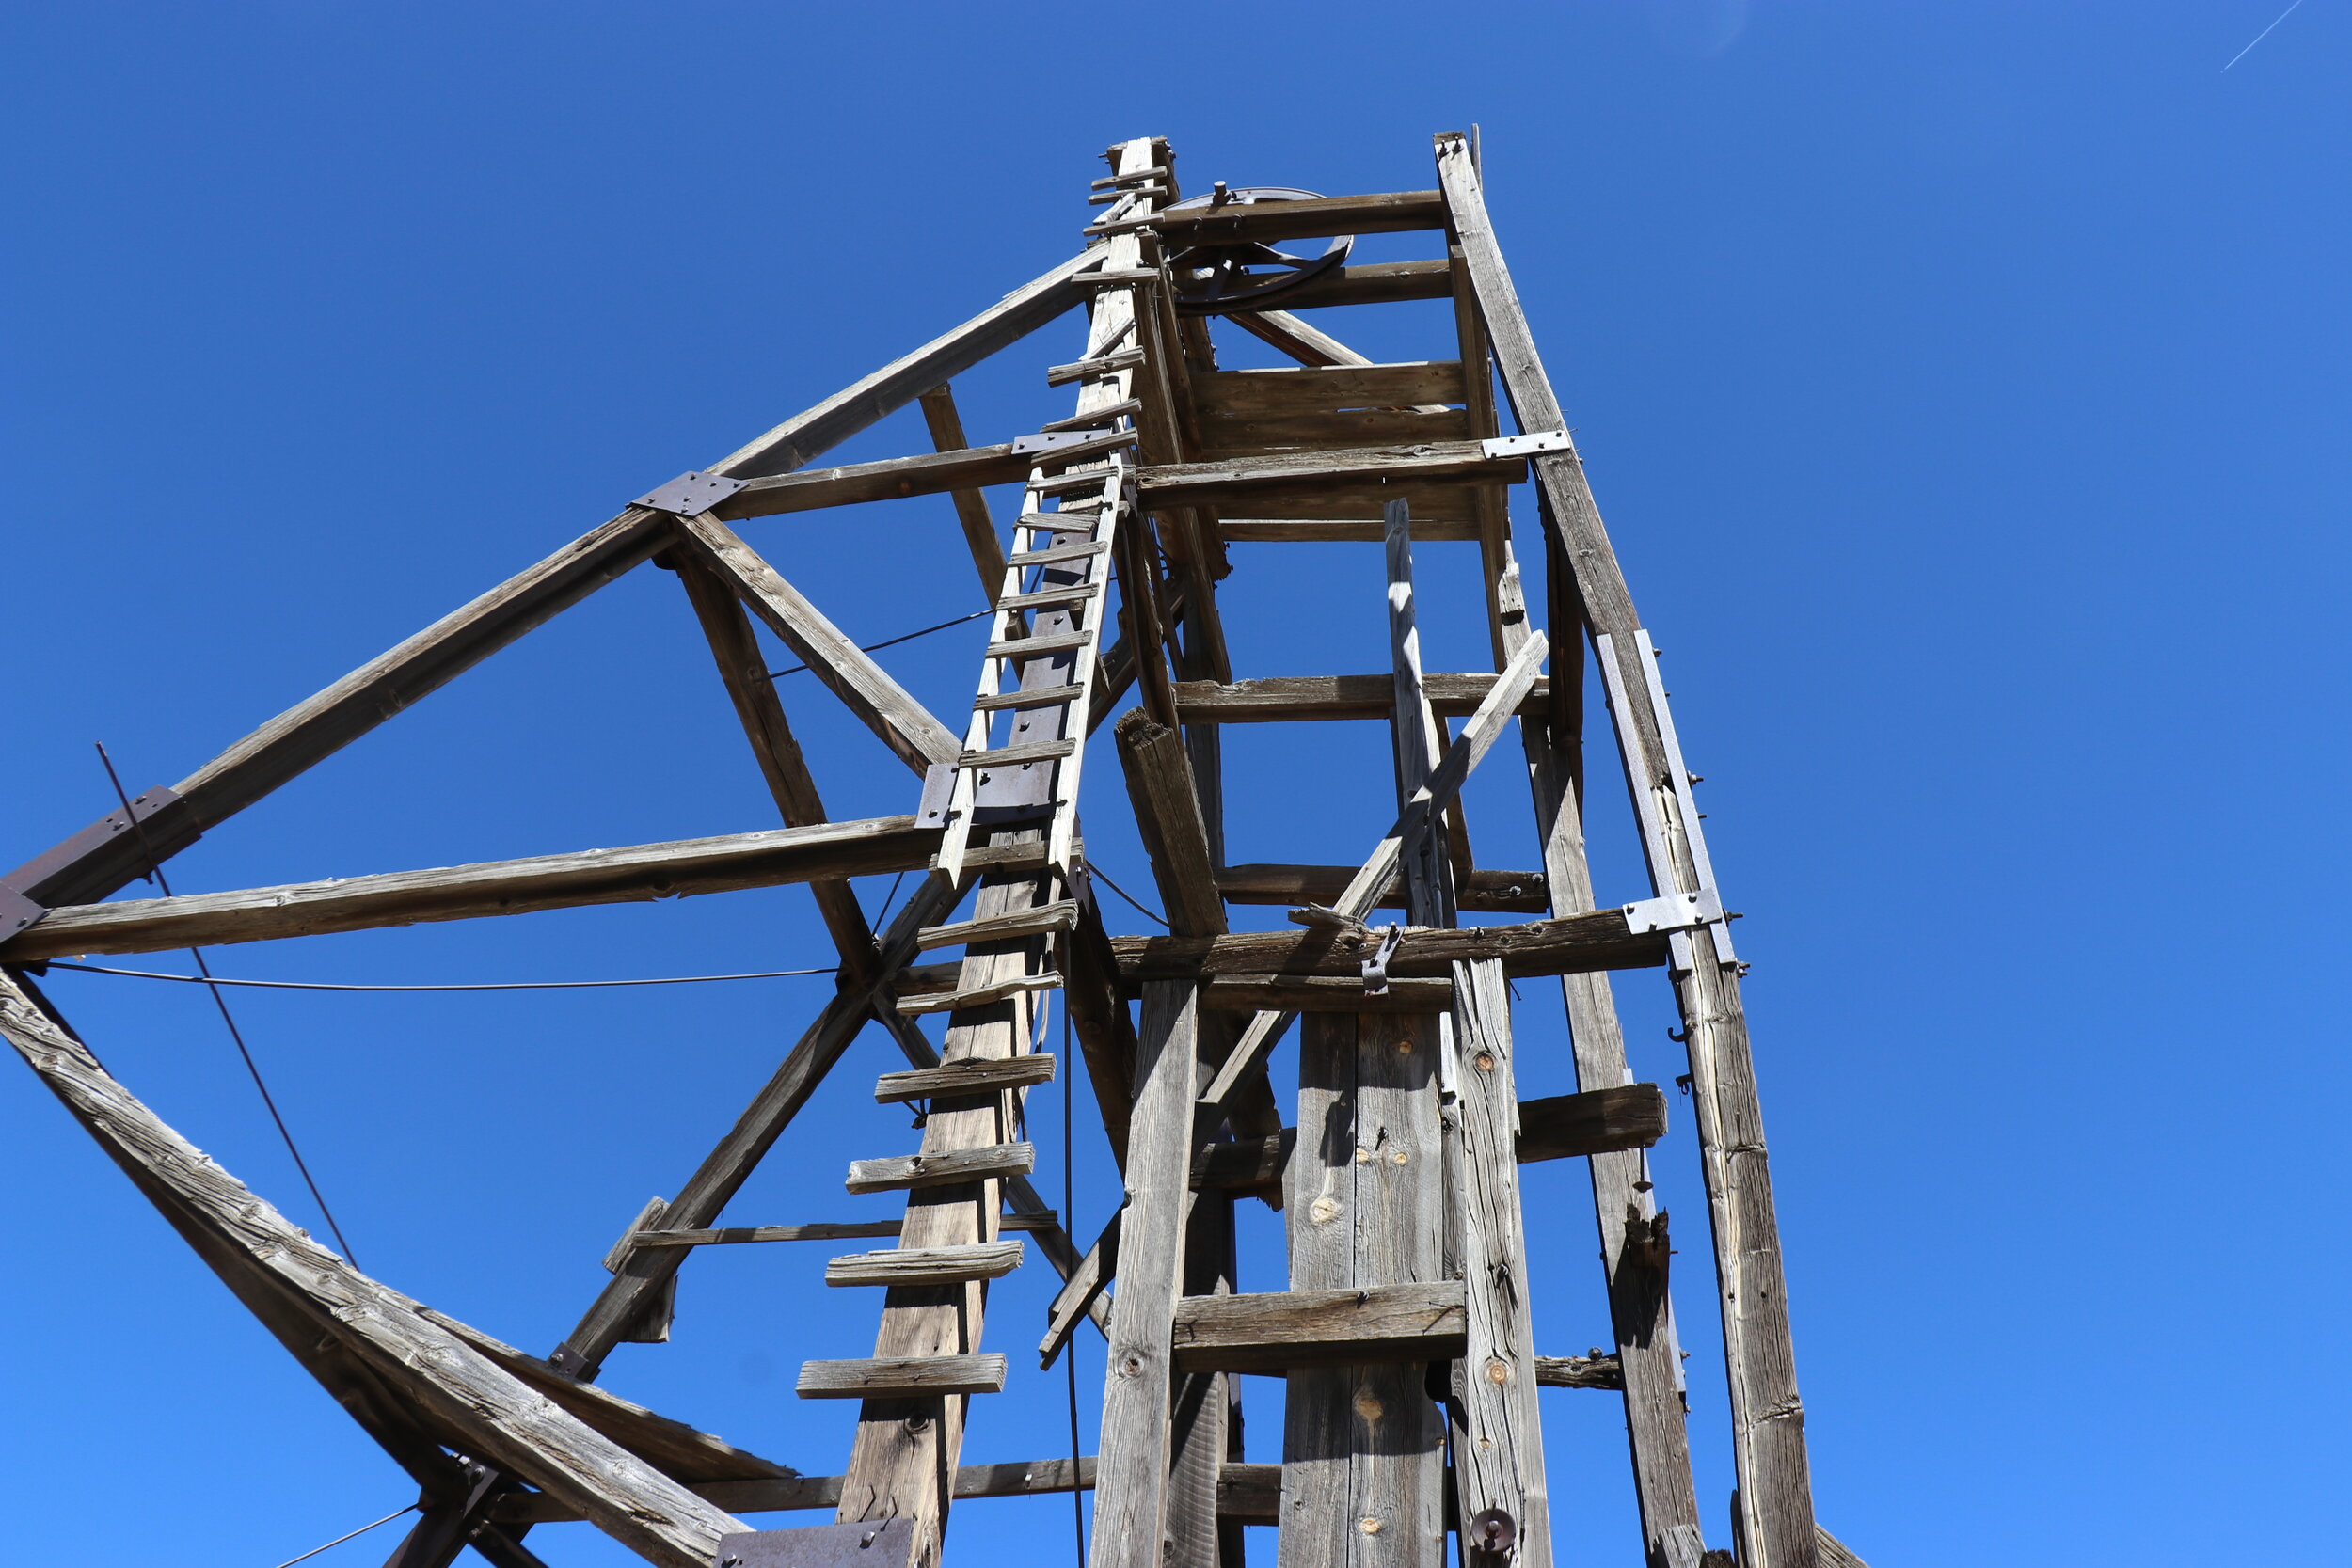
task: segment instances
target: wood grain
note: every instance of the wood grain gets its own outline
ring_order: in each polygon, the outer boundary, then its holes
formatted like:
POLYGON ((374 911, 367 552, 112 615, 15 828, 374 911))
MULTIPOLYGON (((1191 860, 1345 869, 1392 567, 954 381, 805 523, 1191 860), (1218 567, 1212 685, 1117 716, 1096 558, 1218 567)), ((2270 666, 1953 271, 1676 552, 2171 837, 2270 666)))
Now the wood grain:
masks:
POLYGON ((1035 1148, 1025 1141, 850 1162, 845 1186, 853 1195, 950 1185, 1026 1174, 1034 1168, 1035 1148))
POLYGON ((1002 1392, 1007 1364, 1002 1354, 977 1354, 881 1357, 843 1360, 813 1360, 803 1363, 794 1391, 802 1399, 856 1398, 869 1400, 923 1399, 1002 1392))
POLYGON ((609 903, 662 899, 925 867, 939 833, 902 816, 871 819, 245 890, 61 908, 0 948, 0 958, 12 962, 86 953, 134 953, 285 938, 609 903))
POLYGON ((1466 1324, 1463 1286, 1458 1280, 1430 1283, 1184 1298, 1178 1305, 1173 1330, 1174 1358, 1179 1370, 1282 1371, 1296 1368, 1388 1361, 1424 1363, 1461 1355, 1466 1324))
MULTIPOLYGON (((1175 683, 1174 695, 1180 715, 1187 722, 1248 723, 1391 719, 1394 709, 1392 674, 1386 673, 1260 678, 1230 683, 1189 681, 1175 683)), ((1468 717, 1492 689, 1498 676, 1483 673, 1426 673, 1422 685, 1434 712, 1440 717, 1468 717)), ((1539 676, 1517 710, 1523 715, 1541 715, 1549 702, 1549 682, 1539 676)))

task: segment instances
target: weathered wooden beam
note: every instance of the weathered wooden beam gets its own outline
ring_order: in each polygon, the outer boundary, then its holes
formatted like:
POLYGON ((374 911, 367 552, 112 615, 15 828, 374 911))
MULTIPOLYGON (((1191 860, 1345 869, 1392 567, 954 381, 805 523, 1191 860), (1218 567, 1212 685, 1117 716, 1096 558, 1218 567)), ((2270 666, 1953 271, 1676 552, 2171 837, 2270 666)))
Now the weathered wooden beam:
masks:
POLYGON ((85 953, 129 953, 266 940, 615 902, 642 901, 924 868, 937 847, 939 832, 904 816, 881 818, 271 887, 63 908, 0 948, 0 958, 14 963, 85 953))
POLYGON ((1120 719, 1114 730, 1139 834, 1149 858, 1172 932, 1188 936, 1215 936, 1228 929, 1203 816, 1182 736, 1138 709, 1120 719))
POLYGON ((1385 992, 1367 993, 1359 975, 1214 975, 1202 983, 1202 1007, 1216 1013, 1324 1012, 1440 1012, 1451 1006, 1454 990, 1450 977, 1392 977, 1385 992))
POLYGON ((1667 1099, 1657 1085, 1641 1083, 1519 1101, 1518 1112, 1517 1157, 1521 1164, 1647 1148, 1663 1137, 1667 1130, 1667 1099))
POLYGON ((960 1284, 974 1280, 998 1278, 1020 1265, 1024 1251, 1021 1242, 1015 1241, 943 1247, 889 1249, 834 1258, 828 1262, 824 1282, 834 1287, 960 1284))
MULTIPOLYGON (((1093 1489, 1096 1460, 1089 1455, 1073 1464, 1069 1458, 959 1466, 951 1493, 958 1500, 1055 1494, 1093 1489)), ((713 1503, 737 1513, 835 1508, 840 1499, 844 1478, 838 1475, 777 1480, 701 1483, 691 1488, 713 1503)), ((1279 1465, 1227 1463, 1219 1475, 1218 1510, 1222 1517, 1259 1524, 1277 1523, 1279 1465)), ((504 1496, 492 1506, 491 1518, 509 1523, 565 1522, 580 1516, 545 1493, 530 1492, 504 1496)))
POLYGON ((1526 459, 1487 457, 1477 441, 1450 441, 1413 446, 1375 446, 1331 451, 1288 451, 1200 463, 1145 466, 1137 471, 1145 509, 1156 511, 1167 507, 1250 505, 1263 493, 1330 491, 1343 488, 1411 487, 1447 482, 1511 484, 1526 477, 1526 459))
POLYGON ((714 505, 710 514, 728 522, 882 500, 972 490, 981 486, 1023 483, 1040 463, 1054 467, 1086 460, 1131 445, 1136 438, 1130 434, 1114 434, 1039 452, 1019 452, 1010 442, 800 471, 754 481, 714 505))
POLYGON ((1052 1082, 1056 1076, 1057 1059, 1052 1053, 1040 1053, 998 1059, 964 1057, 954 1064, 882 1074, 876 1085, 875 1097, 878 1103, 898 1102, 916 1099, 949 1098, 995 1093, 1052 1082))
MULTIPOLYGON (((1350 866, 1252 863, 1220 868, 1217 873, 1218 893, 1228 904, 1297 907, 1311 903, 1330 906, 1345 889, 1357 870, 1350 866)), ((1467 877, 1456 876, 1456 899, 1461 910, 1489 912, 1545 913, 1549 908, 1546 879, 1541 872, 1474 868, 1467 877)), ((1401 883, 1393 880, 1378 894, 1376 908, 1404 908, 1405 898, 1401 883)))
POLYGON ((1623 1390, 1625 1384, 1622 1364, 1616 1355, 1597 1353, 1587 1356, 1555 1357, 1538 1355, 1533 1358, 1538 1386, 1606 1390, 1623 1390))
MULTIPOLYGON (((1661 933, 1631 933, 1621 911, 1610 910, 1520 924, 1438 930, 1406 928, 1388 967, 1391 976, 1443 977, 1453 962, 1498 957, 1513 977, 1661 965, 1668 960, 1667 940, 1661 933)), ((1112 938, 1122 983, 1132 986, 1149 980, 1204 976, 1360 976, 1360 964, 1380 945, 1381 935, 1359 927, 1320 927, 1295 930, 1236 933, 1212 939, 1135 935, 1112 938)))
MULTIPOLYGON (((1665 1134, 1665 1097, 1655 1084, 1638 1084, 1518 1102, 1514 1157, 1522 1164, 1648 1147, 1665 1134)), ((1296 1130, 1288 1128, 1274 1136, 1204 1144, 1196 1151, 1191 1179, 1195 1188, 1251 1189, 1280 1180, 1296 1141, 1296 1130)))
MULTIPOLYGON (((194 830, 215 826, 663 547, 672 525, 670 515, 633 506, 260 727, 174 786, 179 800, 149 827, 157 847, 193 842, 194 830)), ((1074 275, 1101 263, 1097 248, 1073 257, 951 330, 761 435, 704 471, 745 480, 795 468, 1082 302, 1074 275)), ((147 867, 138 835, 122 833, 96 846, 25 892, 46 907, 97 902, 141 875, 147 867)))
MULTIPOLYGON (((1785 1278, 1752 1054, 1737 977, 1709 928, 1691 932, 1675 981, 1692 1068, 1693 1107, 1715 1248, 1742 1525, 1744 1568, 1811 1568, 1817 1546, 1803 1407, 1796 1381, 1785 1278)), ((1597 649, 1615 668, 1604 672, 1623 696, 1612 711, 1657 894, 1691 894, 1711 879, 1698 826, 1684 807, 1686 783, 1661 703, 1653 700, 1646 640, 1577 453, 1571 447, 1538 457, 1534 476, 1597 649)), ((1495 236, 1467 138, 1450 132, 1436 138, 1440 186, 1506 392, 1523 431, 1561 430, 1566 426, 1495 236)))
POLYGON ((1276 243, 1287 239, 1443 229, 1446 225, 1446 207, 1440 191, 1409 191, 1185 209, 1094 226, 1089 232, 1116 233, 1150 227, 1169 250, 1191 246, 1276 243))
MULTIPOLYGON (((807 1241, 836 1241, 899 1236, 904 1221, 894 1218, 868 1222, 822 1222, 799 1225, 666 1230, 637 1230, 627 1238, 628 1247, 677 1247, 807 1241)), ((999 1228, 1008 1231, 1058 1230, 1058 1216, 1050 1209, 1036 1213, 1009 1212, 1000 1216, 999 1228)))
POLYGON ((1186 1370, 1286 1371, 1291 1369, 1391 1361, 1424 1363, 1461 1355, 1465 1330, 1464 1291, 1460 1280, 1182 1298, 1177 1305, 1172 1341, 1177 1367, 1186 1370))
POLYGON ((917 1400, 1002 1392, 1006 1370, 1006 1357, 998 1354, 890 1356, 843 1360, 812 1360, 803 1364, 795 1389, 800 1398, 853 1398, 865 1400, 917 1400))
POLYGON ((1418 412, 1422 404, 1458 404, 1467 395, 1463 368, 1459 360, 1430 360, 1314 367, 1290 367, 1221 372, 1199 378, 1194 392, 1202 413, 1236 417, 1301 416, 1351 408, 1418 412))
POLYGON ((882 741, 919 775, 935 764, 953 762, 962 750, 958 737, 731 531, 707 515, 680 520, 681 545, 699 551, 709 564, 731 582, 743 601, 882 741))
POLYGON ((1457 1535, 1471 1540, 1473 1519, 1498 1510, 1518 1523, 1514 1562, 1520 1568, 1549 1568, 1553 1555, 1528 1281, 1532 1272, 1517 1168, 1522 1155, 1509 1000, 1499 964, 1486 960, 1456 967, 1452 1039, 1455 1098, 1451 1123, 1454 1221, 1449 1232, 1467 1297, 1467 1338, 1454 1375, 1454 1499, 1457 1535))
POLYGON ((1181 1310, 1185 1227, 1190 1203, 1186 1174, 1191 1150, 1198 1033, 1197 999, 1190 985, 1162 982, 1145 992, 1120 1234, 1121 1291, 1109 1330, 1090 1568, 1159 1568, 1166 1517, 1170 1453, 1171 1320, 1181 1310))
POLYGON ((1034 1147, 1026 1142, 1012 1142, 911 1155, 851 1161, 845 1184, 847 1191, 853 1195, 952 1185, 1028 1174, 1034 1167, 1034 1147))
POLYGON ((0 974, 0 1032, 103 1149, 181 1228, 200 1228, 246 1259, 241 1270, 270 1275, 278 1289, 309 1307, 323 1334, 334 1336, 472 1452, 555 1495, 628 1547, 669 1568, 707 1568, 720 1536, 743 1526, 524 1384, 429 1316, 419 1304, 368 1277, 310 1238, 158 1118, 36 1007, 13 981, 0 974))
MULTIPOLYGON (((1174 696, 1180 717, 1186 722, 1248 723, 1391 719, 1393 711, 1393 675, 1386 673, 1259 678, 1229 683, 1184 681, 1174 684, 1174 696)), ((1458 718, 1473 713, 1500 677, 1486 673, 1427 673, 1422 685, 1433 710, 1438 717, 1458 718)), ((1549 680, 1538 677, 1516 711, 1541 717, 1551 695, 1549 680)))
MULTIPOLYGON (((1002 543, 984 494, 975 486, 950 491, 961 529, 964 534, 981 586, 983 602, 994 602, 1004 580, 1005 567, 1002 543)), ((969 445, 950 388, 944 385, 921 394, 920 402, 927 427, 936 448, 942 452, 962 451, 969 445)))
MULTIPOLYGON (((1442 260, 1396 261, 1341 267, 1299 282, 1265 302, 1292 310, 1347 305, 1390 303, 1446 297, 1452 290, 1450 262, 1442 260)), ((1227 314, 1216 306, 1179 300, 1175 308, 1185 315, 1227 314)))
POLYGON ((1460 442, 1470 437, 1470 424, 1462 409, 1438 407, 1432 409, 1359 409, 1294 414, 1245 415, 1203 414, 1200 459, 1212 462, 1263 455, 1269 448, 1354 449, 1374 446, 1404 446, 1460 442))

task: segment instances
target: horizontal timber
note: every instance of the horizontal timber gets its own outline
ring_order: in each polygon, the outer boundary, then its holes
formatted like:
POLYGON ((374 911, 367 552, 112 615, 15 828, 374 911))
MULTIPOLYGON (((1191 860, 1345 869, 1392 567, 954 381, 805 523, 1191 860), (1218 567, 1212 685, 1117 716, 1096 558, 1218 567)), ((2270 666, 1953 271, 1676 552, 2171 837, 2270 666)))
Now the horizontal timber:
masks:
POLYGON ((1101 225, 1098 231, 1114 232, 1148 228, 1157 230, 1164 245, 1170 250, 1196 245, 1269 243, 1289 239, 1445 229, 1448 219, 1442 192, 1432 190, 1319 198, 1298 200, 1181 209, 1122 223, 1101 225))
POLYGON ((1181 1371, 1281 1371, 1301 1367, 1449 1359, 1461 1355, 1468 1332, 1464 1285, 1454 1281, 1180 1298, 1170 1341, 1174 1365, 1181 1371))
MULTIPOLYGON (((896 1218, 867 1222, 833 1222, 761 1227, 640 1231, 627 1238, 628 1246, 690 1246, 783 1242, 855 1240, 891 1237, 902 1234, 903 1219, 896 1218)), ((1033 1213, 1009 1212, 1000 1217, 999 1229, 1007 1231, 1044 1231, 1057 1227, 1058 1214, 1051 1210, 1033 1213)))
POLYGON ((803 1364, 795 1388, 799 1398, 911 1399, 1002 1392, 1007 1360, 1001 1354, 882 1357, 839 1360, 812 1360, 803 1364))
POLYGON ((61 908, 0 948, 0 959, 18 962, 87 953, 138 953, 187 946, 241 942, 616 902, 642 901, 924 868, 938 846, 939 829, 919 827, 913 816, 895 816, 289 885, 61 908))
POLYGON ((897 1071, 881 1075, 874 1094, 878 1103, 900 1102, 912 1100, 989 1094, 1052 1082, 1056 1074, 1057 1059, 1052 1053, 1037 1053, 1000 1058, 966 1056, 938 1067, 897 1071))
POLYGON ((834 1258, 828 1264, 824 1282, 832 1287, 942 1285, 1001 1277, 1021 1264, 1024 1248, 1019 1241, 963 1245, 888 1249, 834 1258))
MULTIPOLYGON (((1229 904, 1294 907, 1311 903, 1331 906, 1354 879, 1356 867, 1275 863, 1249 863, 1221 868, 1216 876, 1219 894, 1229 904)), ((1464 911, 1542 914, 1549 908, 1548 882, 1543 872, 1476 869, 1456 879, 1457 906, 1464 911)), ((1393 879, 1379 896, 1379 907, 1400 909, 1406 907, 1401 880, 1393 879)))
MULTIPOLYGON (((952 1494, 957 1500, 1054 1494, 1093 1488, 1095 1462, 1090 1455, 1076 1463, 1074 1478, 1071 1459, 964 1465, 956 1472, 952 1494)), ((821 1476, 702 1483, 690 1488, 716 1505, 737 1513, 833 1509, 841 1501, 843 1476, 821 1476)), ((1279 1465, 1226 1463, 1219 1471, 1217 1510, 1220 1517, 1254 1525, 1279 1522, 1279 1465)), ((551 1523, 576 1520, 580 1516, 546 1493, 532 1492, 508 1495, 492 1507, 491 1519, 510 1523, 551 1523)))
POLYGON ((1290 367, 1218 372, 1196 377, 1191 386, 1200 412, 1225 416, 1270 416, 1325 412, 1348 408, 1413 410, 1423 404, 1458 404, 1466 399, 1465 378, 1458 359, 1321 367, 1290 367))
MULTIPOLYGON (((1274 295, 1254 299, 1230 309, 1279 309, 1287 310, 1350 305, 1390 303, 1451 297, 1454 289, 1450 260, 1416 261, 1339 267, 1314 276, 1274 295)), ((1220 308, 1177 300, 1179 315, 1223 313, 1220 308)))
MULTIPOLYGON (((1203 505, 1230 506, 1268 491, 1291 490, 1328 494, 1333 489, 1367 486, 1412 499, 1417 484, 1452 481, 1508 484, 1525 478, 1525 459, 1486 457, 1479 442, 1466 440, 1270 454, 1201 463, 1145 466, 1136 470, 1143 501, 1148 510, 1203 505)), ((1366 510, 1368 516, 1379 514, 1376 503, 1366 510)))
POLYGON ((710 509, 715 515, 730 521, 885 499, 1023 483, 1039 465, 1057 468, 1131 445, 1133 435, 1116 434, 1057 447, 1043 452, 1015 453, 1010 443, 808 470, 755 480, 710 509))
MULTIPOLYGON (((1173 687, 1179 716, 1186 723, 1292 722, 1348 720, 1389 720, 1393 714, 1394 676, 1384 673, 1260 678, 1229 683, 1200 680, 1178 681, 1173 687)), ((1492 688, 1497 676, 1484 673, 1430 673, 1423 675, 1423 688, 1435 716, 1468 717, 1492 688)), ((1518 712, 1541 718, 1549 703, 1549 679, 1538 678, 1518 712)))
POLYGON ((847 1191, 855 1195, 930 1187, 1028 1174, 1034 1167, 1034 1148, 1027 1142, 1016 1142, 930 1154, 887 1157, 851 1162, 846 1182, 847 1191))
MULTIPOLYGON (((1512 925, 1441 929, 1406 928, 1387 968, 1391 976, 1431 977, 1448 974, 1453 963, 1500 958, 1509 976, 1581 973, 1663 965, 1668 959, 1668 939, 1663 933, 1631 933, 1621 910, 1608 910, 1512 925)), ((1133 987, 1146 980, 1232 975, 1356 975, 1379 944, 1379 935, 1360 928, 1321 927, 1200 938, 1164 936, 1113 938, 1122 983, 1133 987)))

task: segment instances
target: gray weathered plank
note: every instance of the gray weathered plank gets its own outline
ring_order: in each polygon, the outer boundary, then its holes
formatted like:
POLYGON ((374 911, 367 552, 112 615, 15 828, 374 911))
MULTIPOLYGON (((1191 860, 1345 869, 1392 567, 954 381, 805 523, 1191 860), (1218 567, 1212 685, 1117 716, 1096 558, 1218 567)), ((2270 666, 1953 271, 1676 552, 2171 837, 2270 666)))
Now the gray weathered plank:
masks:
POLYGON ((946 1247, 889 1249, 838 1257, 828 1261, 824 1281, 831 1287, 958 1284, 972 1280, 999 1278, 1020 1265, 1024 1250, 1021 1243, 1014 1241, 946 1247))
MULTIPOLYGON (((1406 928, 1390 963, 1391 974, 1411 977, 1445 977, 1454 962, 1485 958, 1500 958, 1512 976, 1656 966, 1667 961, 1667 942, 1662 933, 1631 933, 1621 911, 1613 909, 1516 925, 1432 930, 1406 928)), ((1379 946, 1380 937, 1359 928, 1318 928, 1237 933, 1213 938, 1124 936, 1111 938, 1123 983, 1205 975, 1360 976, 1360 963, 1379 946)))
POLYGON ((936 847, 939 830, 920 828, 912 816, 896 816, 262 888, 61 908, 0 948, 0 957, 13 963, 83 953, 127 953, 239 942, 616 902, 653 900, 924 867, 936 847))
POLYGON ((999 1059, 963 1058, 952 1065, 887 1073, 879 1078, 874 1095, 877 1102, 885 1103, 937 1097, 943 1098, 996 1093, 1054 1081, 1057 1066, 1056 1056, 1042 1053, 999 1059))
POLYGON ((1198 1008, 1192 986, 1166 981, 1147 989, 1139 1035, 1120 1236, 1121 1289, 1109 1331, 1090 1568, 1158 1568, 1165 1523, 1169 1459, 1170 1335, 1183 1276, 1198 1037, 1198 1008))
MULTIPOLYGON (((1349 866, 1258 863, 1222 867, 1216 873, 1218 892, 1228 904, 1298 906, 1309 904, 1332 905, 1352 879, 1357 868, 1349 866)), ((1488 869, 1475 869, 1466 878, 1456 876, 1457 903, 1461 909, 1495 912, 1545 913, 1549 909, 1543 872, 1488 869)), ((1379 894, 1376 908, 1404 908, 1405 897, 1401 882, 1393 879, 1379 894)))
MULTIPOLYGON (((954 507, 980 581, 983 603, 994 600, 1005 575, 1004 551, 984 494, 976 486, 951 490, 954 507)), ((942 452, 963 450, 969 445, 951 389, 944 384, 920 395, 920 405, 935 448, 942 452)))
POLYGON ((1408 408, 1419 404, 1458 404, 1464 401, 1465 388, 1460 361, 1447 360, 1326 367, 1290 367, 1221 372, 1196 378, 1193 391, 1201 413, 1242 416, 1282 415, 1352 408, 1408 408))
MULTIPOLYGON (((1248 723, 1391 719, 1393 712, 1393 676, 1386 673, 1258 678, 1229 683, 1181 681, 1173 689, 1180 716, 1187 722, 1248 723)), ((1425 673, 1422 685, 1433 709, 1439 717, 1468 717, 1490 690, 1498 677, 1486 673, 1425 673)), ((1541 714, 1549 701, 1549 681, 1538 677, 1520 705, 1520 713, 1541 714)))
POLYGON ((1296 1368, 1391 1361, 1425 1363, 1461 1355, 1466 1327, 1463 1284, 1459 1281, 1441 1282, 1190 1297, 1178 1303, 1173 1338, 1175 1363, 1180 1370, 1279 1371, 1296 1368))
POLYGON ((1007 1359, 1000 1354, 899 1356, 837 1360, 811 1360, 803 1364, 795 1392, 802 1399, 855 1398, 868 1400, 925 1399, 1002 1392, 1007 1359))
POLYGON ((1621 1391, 1625 1386, 1622 1364, 1614 1354, 1595 1354, 1584 1356, 1556 1357, 1538 1355, 1534 1357, 1534 1380, 1538 1386, 1621 1391))
POLYGON ((1191 767, 1181 736, 1139 709, 1120 719, 1114 731, 1138 832, 1152 866, 1171 932, 1186 936, 1215 936, 1228 929, 1204 818, 1191 767))
POLYGON ((850 1165, 845 1188, 853 1195, 957 1184, 1026 1174, 1034 1168, 1034 1146, 1024 1141, 986 1146, 854 1161, 850 1165))
POLYGON ((1396 486, 1413 487, 1436 482, 1466 482, 1505 485, 1525 478, 1525 459, 1487 457, 1477 441, 1451 441, 1395 445, 1369 445, 1346 450, 1279 452, 1188 464, 1145 465, 1136 475, 1147 510, 1182 506, 1247 504, 1262 493, 1384 489, 1392 497, 1396 486))

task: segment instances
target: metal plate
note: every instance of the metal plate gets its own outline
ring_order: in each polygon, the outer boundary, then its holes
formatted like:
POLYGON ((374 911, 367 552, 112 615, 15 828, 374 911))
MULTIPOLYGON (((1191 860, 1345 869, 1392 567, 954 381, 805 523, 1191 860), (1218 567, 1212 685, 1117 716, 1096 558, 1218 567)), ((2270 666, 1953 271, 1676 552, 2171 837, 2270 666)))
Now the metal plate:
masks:
POLYGON ((1622 910, 1630 930, 1636 934, 1685 930, 1724 922, 1724 912, 1717 889, 1709 885, 1695 892, 1672 894, 1623 905, 1622 910))
POLYGON ((1028 435, 1017 437, 1011 444, 1011 454, 1027 455, 1076 445, 1120 433, 1107 429, 1079 430, 1028 435))
POLYGON ((728 1534, 720 1538, 715 1560, 718 1568, 906 1568, 912 1560, 914 1536, 912 1521, 901 1518, 796 1528, 728 1534))
MULTIPOLYGON (((0 878, 0 887, 29 895, 55 876, 75 866, 116 839, 122 839, 137 856, 138 869, 121 879, 124 882, 144 872, 150 847, 157 857, 167 858, 200 835, 183 812, 172 822, 147 829, 144 839, 134 839, 128 834, 135 821, 144 825, 180 799, 172 789, 157 785, 133 800, 129 817, 119 808, 0 878)), ((70 885, 50 895, 52 906, 83 901, 79 889, 70 885)))
POLYGON ((714 474, 690 471, 635 499, 632 504, 682 515, 696 515, 725 499, 743 487, 745 482, 714 474))
POLYGON ((1574 451, 1574 444, 1568 433, 1563 429, 1484 439, 1481 444, 1484 455, 1489 458, 1521 457, 1546 452, 1574 451))
POLYGON ((0 942, 15 935, 37 922, 48 911, 44 907, 10 888, 0 886, 0 942))

